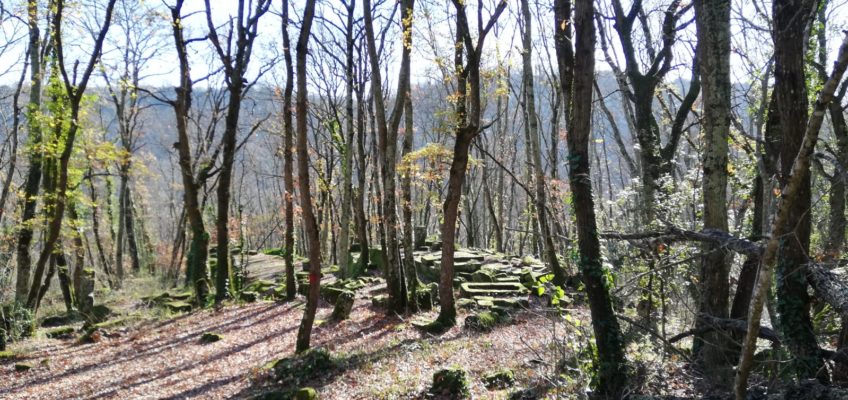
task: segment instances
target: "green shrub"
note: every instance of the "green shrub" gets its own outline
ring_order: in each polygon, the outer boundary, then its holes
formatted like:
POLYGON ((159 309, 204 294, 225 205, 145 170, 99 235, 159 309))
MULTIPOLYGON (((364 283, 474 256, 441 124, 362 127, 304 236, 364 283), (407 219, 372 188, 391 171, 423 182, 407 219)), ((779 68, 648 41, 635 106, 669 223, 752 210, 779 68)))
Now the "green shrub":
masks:
POLYGON ((11 342, 19 340, 22 338, 31 336, 34 332, 35 320, 34 314, 28 309, 16 303, 9 303, 0 306, 0 350, 5 350, 5 342, 11 342))

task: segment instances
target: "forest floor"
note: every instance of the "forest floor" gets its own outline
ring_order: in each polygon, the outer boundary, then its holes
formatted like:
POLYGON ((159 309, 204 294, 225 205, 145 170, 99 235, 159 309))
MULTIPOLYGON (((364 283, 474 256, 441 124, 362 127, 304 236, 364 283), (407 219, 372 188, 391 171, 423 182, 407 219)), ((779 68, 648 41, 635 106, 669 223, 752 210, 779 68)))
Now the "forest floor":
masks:
MULTIPOLYGON (((229 304, 217 310, 208 309, 156 318, 141 318, 126 326, 112 330, 93 344, 81 344, 75 336, 63 339, 46 338, 43 333, 12 346, 15 358, 0 361, 0 398, 18 399, 111 398, 249 398, 286 382, 275 382, 265 365, 275 360, 293 355, 298 326, 303 313, 304 301, 300 298, 288 303, 260 302, 245 304, 229 304), (210 332, 222 335, 222 340, 212 343, 203 343, 200 336, 210 332), (28 363, 34 368, 17 373, 15 364, 28 363)), ((583 307, 566 310, 570 316, 570 327, 540 311, 526 310, 517 312, 508 323, 488 332, 474 332, 461 327, 466 311, 461 311, 457 326, 438 336, 423 333, 411 324, 413 319, 435 318, 433 311, 411 317, 387 316, 384 310, 372 306, 369 296, 385 291, 385 285, 374 284, 359 291, 350 319, 339 322, 329 322, 332 305, 321 301, 312 338, 312 346, 327 349, 341 364, 301 385, 315 387, 323 399, 426 398, 435 371, 457 365, 468 371, 470 388, 474 398, 505 398, 516 389, 549 385, 557 360, 578 360, 567 356, 585 350, 588 311, 583 307), (485 375, 504 368, 515 371, 515 387, 489 391, 481 381, 485 375)), ((585 365, 565 365, 570 372, 562 391, 586 390, 585 365)), ((279 273, 280 262, 260 256, 251 260, 258 275, 279 273)), ((145 306, 129 299, 123 306, 128 310, 145 306)))

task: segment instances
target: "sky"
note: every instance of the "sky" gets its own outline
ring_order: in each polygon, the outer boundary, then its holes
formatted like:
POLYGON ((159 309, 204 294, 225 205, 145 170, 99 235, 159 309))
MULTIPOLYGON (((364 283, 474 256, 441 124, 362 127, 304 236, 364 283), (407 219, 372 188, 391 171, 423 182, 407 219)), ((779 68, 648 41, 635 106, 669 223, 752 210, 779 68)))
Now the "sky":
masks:
MULTIPOLYGON (((768 11, 769 5, 757 7, 749 0, 733 2, 733 51, 732 61, 733 80, 746 83, 757 70, 761 70, 770 56, 771 48, 761 45, 769 40, 767 22, 757 11, 761 8, 768 11), (747 28, 742 35, 743 25, 757 26, 763 30, 747 28)), ((418 0, 417 5, 415 44, 412 81, 432 80, 435 65, 433 47, 443 55, 451 56, 453 22, 448 19, 449 2, 418 0), (426 12, 436 32, 432 36, 428 33, 426 12)), ((174 86, 178 79, 167 10, 159 0, 129 0, 126 12, 150 10, 151 16, 127 27, 140 29, 144 32, 156 32, 150 45, 162 48, 156 51, 145 69, 143 83, 153 86, 174 86)), ((26 44, 26 29, 22 22, 25 0, 0 0, 7 13, 0 27, 0 45, 9 43, 0 50, 0 84, 14 84, 20 77, 22 55, 26 44)), ((255 77, 258 71, 278 60, 281 53, 280 12, 281 1, 274 0, 269 13, 261 19, 255 53, 248 79, 255 77)), ((491 38, 487 39, 486 52, 490 61, 509 56, 514 70, 518 68, 520 39, 516 22, 519 11, 518 1, 512 1, 491 38)), ((80 40, 66 40, 68 59, 81 59, 84 65, 91 42, 86 30, 102 21, 102 11, 94 12, 87 6, 84 13, 72 10, 65 33, 80 40)), ((833 59, 841 39, 841 30, 848 28, 848 0, 832 0, 829 12, 829 60, 833 59)), ((695 35, 693 22, 678 34, 680 42, 675 46, 675 64, 683 67, 670 74, 669 79, 689 78, 688 66, 692 56, 691 44, 695 35)), ((203 37, 207 32, 203 0, 186 0, 183 15, 188 37, 203 37)), ((220 63, 206 43, 193 43, 191 47, 192 76, 197 79, 218 68, 220 63)), ((534 13, 544 13, 543 23, 534 20, 534 38, 540 43, 545 40, 550 47, 551 13, 546 1, 530 0, 538 5, 534 13)), ((236 15, 238 2, 234 0, 211 0, 214 23, 223 25, 230 15, 236 15)), ((122 27, 113 26, 110 32, 110 41, 105 45, 103 58, 108 68, 120 54, 122 27)), ((340 0, 319 0, 317 16, 337 24, 343 23, 343 19, 330 11, 340 0)), ((535 51, 535 63, 549 67, 556 62, 546 58, 553 50, 544 51, 540 44, 535 51)), ((262 79, 272 85, 280 81, 284 66, 280 63, 262 79)), ((646 8, 652 21, 660 21, 662 4, 651 6, 656 2, 646 1, 646 8)), ((313 27, 312 54, 318 54, 317 32, 325 22, 317 18, 313 27)), ((596 69, 610 70, 599 48, 596 54, 596 69)), ((387 64, 386 82, 390 83, 397 64, 396 58, 387 64)), ((300 20, 301 1, 294 0, 290 18, 300 20)), ((599 13, 606 16, 610 12, 605 1, 595 3, 599 13)), ((614 32, 609 32, 614 53, 618 53, 618 42, 614 32)), ((391 41, 392 54, 399 54, 398 44, 391 41)), ((377 30, 387 22, 379 17, 375 22, 377 30)), ((293 42, 297 36, 297 26, 289 30, 293 42)), ((91 0, 102 9, 104 0, 91 0)), ((361 0, 355 5, 361 15, 361 0)), ((684 19, 691 19, 694 14, 690 11, 684 19)), ((383 7, 384 14, 388 15, 389 7, 383 7)), ((97 77, 93 84, 102 84, 97 77)), ((220 26, 219 33, 227 29, 220 26)))

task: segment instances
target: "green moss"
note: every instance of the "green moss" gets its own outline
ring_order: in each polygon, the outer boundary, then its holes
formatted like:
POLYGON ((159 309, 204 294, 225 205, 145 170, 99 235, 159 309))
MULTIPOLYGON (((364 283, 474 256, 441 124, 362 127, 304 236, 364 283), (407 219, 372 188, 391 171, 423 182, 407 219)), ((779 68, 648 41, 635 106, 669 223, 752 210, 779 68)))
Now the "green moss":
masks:
POLYGON ((13 352, 11 351, 0 351, 0 360, 3 360, 12 359, 18 356, 13 352))
POLYGON ((298 390, 295 396, 295 400, 317 400, 318 396, 317 391, 313 388, 309 387, 305 387, 298 390))
POLYGON ((467 398, 470 394, 467 372, 460 368, 451 368, 438 371, 433 375, 433 384, 430 390, 430 393, 437 396, 443 396, 451 398, 467 398))
POLYGON ((261 252, 266 255, 268 255, 280 257, 284 257, 286 253, 286 251, 284 248, 280 247, 281 248, 275 248, 263 249, 261 252))
POLYGON ((507 369, 503 369, 489 374, 483 377, 483 382, 485 387, 490 390, 495 389, 502 389, 513 386, 515 382, 514 371, 507 369))
POLYGON ((221 340, 223 340, 223 336, 221 334, 209 332, 208 332, 201 334, 200 342, 203 343, 212 343, 217 342, 221 340))

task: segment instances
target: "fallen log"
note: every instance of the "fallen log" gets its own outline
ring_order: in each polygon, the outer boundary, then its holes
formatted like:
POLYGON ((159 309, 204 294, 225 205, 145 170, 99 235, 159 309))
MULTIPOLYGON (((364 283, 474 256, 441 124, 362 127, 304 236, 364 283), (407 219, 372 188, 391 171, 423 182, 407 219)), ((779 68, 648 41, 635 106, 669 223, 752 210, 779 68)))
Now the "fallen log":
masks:
POLYGON ((666 230, 661 231, 634 233, 628 233, 606 232, 600 234, 600 238, 632 241, 647 240, 664 243, 668 243, 688 241, 703 242, 716 244, 722 247, 735 252, 746 255, 754 255, 759 256, 763 250, 763 246, 756 242, 747 239, 734 236, 730 233, 715 229, 705 229, 701 231, 694 231, 678 228, 670 225, 666 230))
POLYGON ((809 263, 807 270, 807 280, 813 288, 817 298, 828 304, 844 319, 848 320, 848 285, 832 271, 822 264, 814 263, 809 263))
MULTIPOLYGON (((697 317, 705 324, 701 327, 688 330, 672 337, 668 339, 668 343, 675 343, 689 336, 706 333, 714 330, 739 332, 743 333, 747 333, 747 322, 744 320, 719 318, 703 314, 701 314, 697 317)), ((780 345, 780 340, 779 335, 772 329, 765 327, 760 327, 757 337, 771 341, 775 345, 780 345)))

